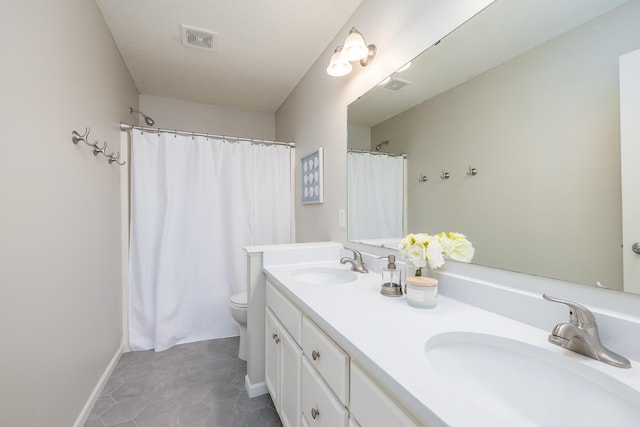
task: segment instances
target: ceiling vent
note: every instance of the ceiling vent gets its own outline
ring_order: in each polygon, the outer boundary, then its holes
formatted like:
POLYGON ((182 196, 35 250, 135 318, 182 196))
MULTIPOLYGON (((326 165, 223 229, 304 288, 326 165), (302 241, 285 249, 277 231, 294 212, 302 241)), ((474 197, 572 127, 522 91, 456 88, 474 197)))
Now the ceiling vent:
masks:
POLYGON ((182 41, 185 46, 193 47, 211 50, 214 49, 217 38, 217 33, 185 25, 181 25, 182 31, 182 41))
POLYGON ((408 81, 395 78, 391 78, 388 83, 387 83, 381 87, 386 90, 395 92, 412 83, 408 81))

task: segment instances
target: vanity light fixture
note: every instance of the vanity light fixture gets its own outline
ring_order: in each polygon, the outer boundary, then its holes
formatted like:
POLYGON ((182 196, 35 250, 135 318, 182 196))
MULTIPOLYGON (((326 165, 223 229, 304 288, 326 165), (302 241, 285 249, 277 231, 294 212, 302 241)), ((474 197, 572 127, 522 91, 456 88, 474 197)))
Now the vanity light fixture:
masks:
POLYGON ((352 66, 342 53, 343 49, 343 46, 337 46, 331 58, 329 65, 326 70, 329 75, 338 77, 343 76, 349 74, 352 70, 352 66))
POLYGON ((377 49, 374 44, 367 45, 363 35, 353 26, 347 37, 343 46, 338 46, 335 50, 333 55, 327 68, 327 73, 332 76, 344 76, 351 72, 352 68, 350 62, 359 61, 361 66, 365 67, 370 64, 376 54, 377 49))

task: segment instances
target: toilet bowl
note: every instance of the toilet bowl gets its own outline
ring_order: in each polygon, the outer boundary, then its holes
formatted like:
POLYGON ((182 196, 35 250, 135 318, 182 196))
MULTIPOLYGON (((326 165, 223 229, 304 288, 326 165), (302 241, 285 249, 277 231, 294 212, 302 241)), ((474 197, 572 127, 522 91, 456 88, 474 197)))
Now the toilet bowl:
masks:
POLYGON ((238 357, 242 360, 247 360, 247 345, 246 341, 247 327, 247 292, 241 292, 230 297, 229 305, 233 319, 239 325, 240 333, 238 357))

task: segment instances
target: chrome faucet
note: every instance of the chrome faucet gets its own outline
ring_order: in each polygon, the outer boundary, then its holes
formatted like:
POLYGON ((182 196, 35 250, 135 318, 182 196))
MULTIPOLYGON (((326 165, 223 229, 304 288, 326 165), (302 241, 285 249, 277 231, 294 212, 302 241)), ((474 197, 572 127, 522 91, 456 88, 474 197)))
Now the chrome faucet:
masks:
POLYGON ((346 257, 340 259, 341 264, 345 264, 349 263, 352 265, 351 270, 356 271, 362 273, 368 273, 368 271, 365 267, 363 262, 361 253, 356 250, 348 248, 344 248, 353 252, 354 257, 353 259, 346 257))
POLYGON ((556 298, 543 294, 544 299, 550 301, 568 305, 570 309, 570 323, 561 323, 556 325, 548 338, 549 342, 616 367, 625 368, 631 368, 630 361, 624 357, 604 347, 600 340, 596 323, 595 317, 592 312, 582 305, 569 301, 556 298))

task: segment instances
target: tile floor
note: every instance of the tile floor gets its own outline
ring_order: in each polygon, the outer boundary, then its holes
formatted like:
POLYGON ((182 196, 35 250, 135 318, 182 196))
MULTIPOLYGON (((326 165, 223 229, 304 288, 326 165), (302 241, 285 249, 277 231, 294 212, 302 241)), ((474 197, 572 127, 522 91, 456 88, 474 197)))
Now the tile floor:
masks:
POLYGON ((234 337, 180 345, 161 352, 146 351, 126 353, 122 356, 85 423, 84 427, 174 427, 278 427, 282 426, 269 395, 249 399, 243 387, 247 363, 237 358, 238 338, 234 337))

